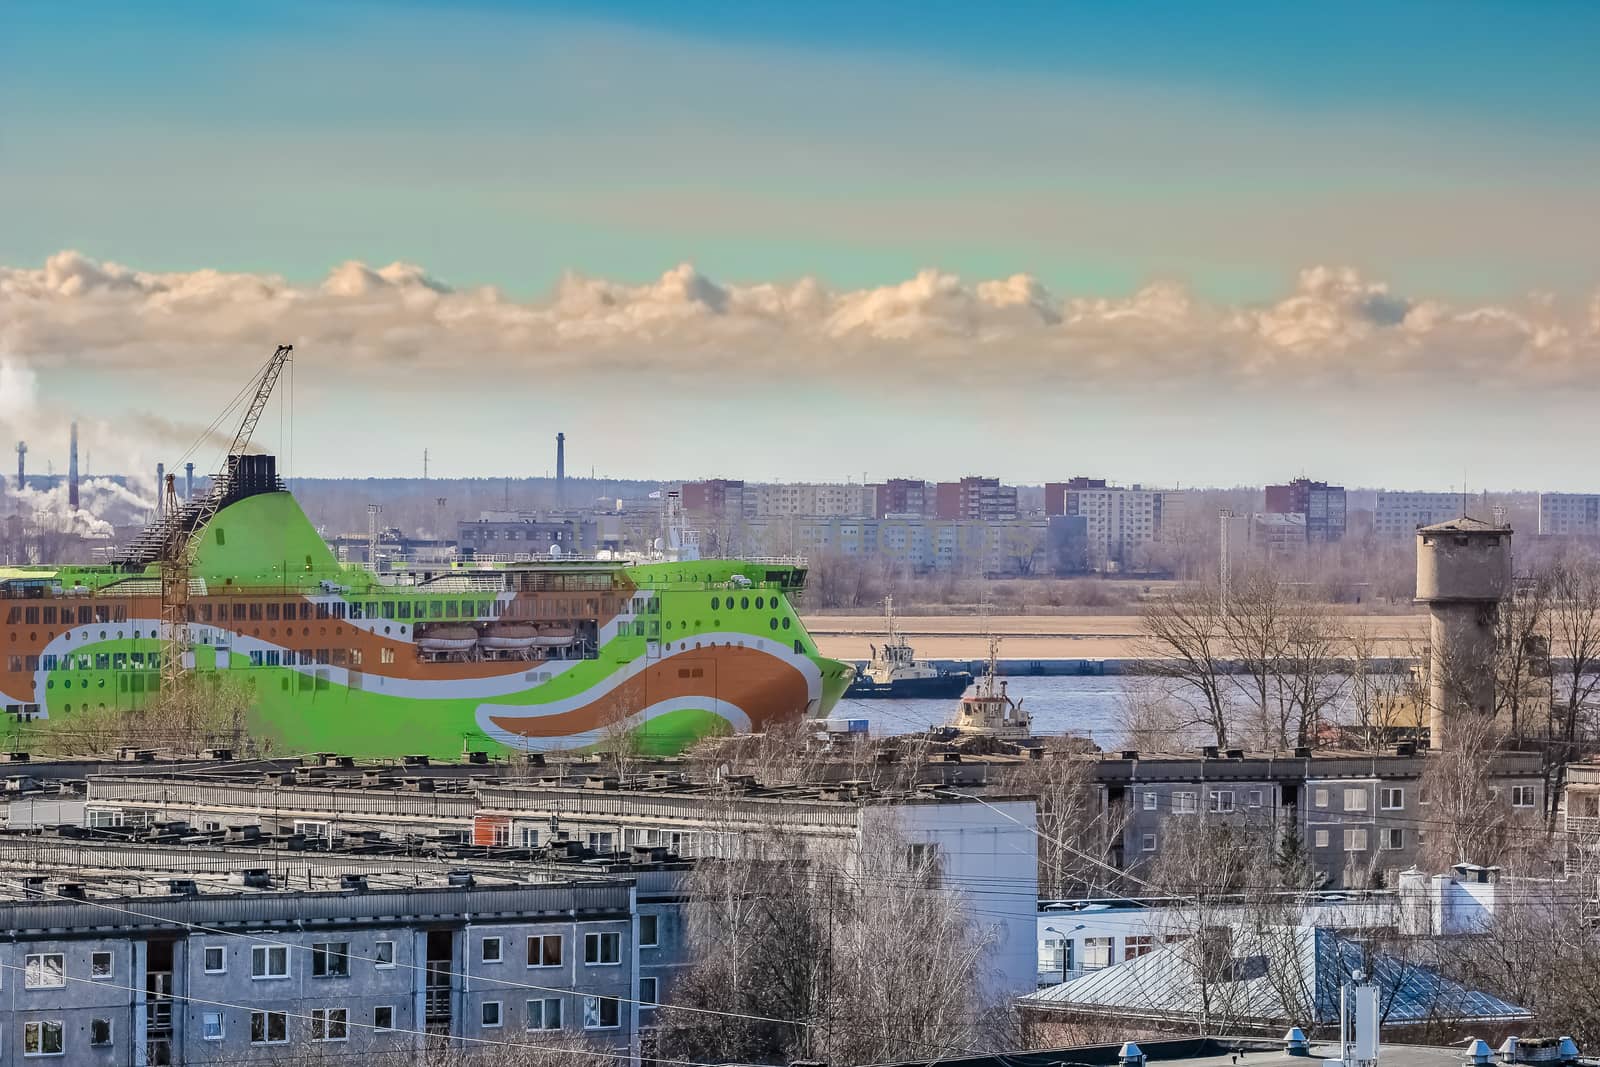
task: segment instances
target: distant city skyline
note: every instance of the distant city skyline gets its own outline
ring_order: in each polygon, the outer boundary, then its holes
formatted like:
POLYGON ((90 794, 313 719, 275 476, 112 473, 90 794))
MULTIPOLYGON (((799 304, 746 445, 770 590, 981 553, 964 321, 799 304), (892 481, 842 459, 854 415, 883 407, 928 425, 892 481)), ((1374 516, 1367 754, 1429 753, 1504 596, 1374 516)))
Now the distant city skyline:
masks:
MULTIPOLYGON (((1354 4, 1327 10, 1248 2, 1201 10, 1184 4, 762 5, 285 2, 265 12, 211 6, 18 3, 0 12, 0 187, 10 209, 0 236, 0 437, 29 439, 35 466, 65 461, 65 420, 80 417, 85 451, 140 469, 175 460, 279 340, 297 344, 292 473, 410 475, 430 448, 436 474, 545 472, 555 431, 569 432, 572 471, 786 480, 990 473, 1033 484, 1087 472, 1164 485, 1266 484, 1305 473, 1355 486, 1593 490, 1600 332, 1599 248, 1600 81, 1587 44, 1600 36, 1600 9, 1576 3, 1354 4)), ((260 444, 282 448, 273 419, 260 444)))

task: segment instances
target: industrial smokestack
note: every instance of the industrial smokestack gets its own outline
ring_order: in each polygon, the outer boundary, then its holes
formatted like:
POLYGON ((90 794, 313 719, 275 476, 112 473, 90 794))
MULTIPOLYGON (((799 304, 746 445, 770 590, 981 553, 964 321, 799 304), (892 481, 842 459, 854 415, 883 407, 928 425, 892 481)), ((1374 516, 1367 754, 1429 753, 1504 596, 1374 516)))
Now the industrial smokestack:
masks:
POLYGON ((16 447, 17 457, 17 466, 16 487, 19 492, 25 488, 25 456, 28 448, 24 441, 19 441, 16 447))
POLYGON ((193 500, 194 492, 194 462, 187 462, 185 465, 185 501, 193 500))
POLYGON ((156 470, 157 493, 156 498, 156 516, 158 520, 164 516, 165 484, 165 472, 164 463, 158 463, 156 470))
POLYGON ((564 446, 565 437, 564 432, 559 432, 556 436, 556 473, 558 505, 564 503, 564 481, 565 477, 564 446))
POLYGON ((74 420, 70 426, 69 479, 69 506, 75 512, 79 507, 79 475, 78 452, 78 423, 74 420))

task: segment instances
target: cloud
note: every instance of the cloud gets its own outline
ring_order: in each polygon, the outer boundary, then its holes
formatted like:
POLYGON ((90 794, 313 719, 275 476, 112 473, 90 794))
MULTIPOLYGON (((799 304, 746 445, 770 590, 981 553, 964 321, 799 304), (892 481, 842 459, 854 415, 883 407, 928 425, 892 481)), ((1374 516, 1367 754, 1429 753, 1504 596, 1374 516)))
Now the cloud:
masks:
POLYGON ((428 380, 439 390, 497 373, 539 373, 554 387, 576 375, 693 376, 732 387, 759 382, 780 364, 826 383, 917 380, 946 382, 952 390, 989 383, 1217 386, 1232 382, 1304 386, 1319 381, 1375 384, 1385 378, 1445 374, 1532 386, 1588 387, 1600 362, 1600 296, 1570 304, 1539 295, 1463 306, 1395 293, 1386 284, 1349 268, 1318 266, 1303 269, 1283 296, 1257 307, 1205 301, 1178 281, 1157 281, 1123 298, 1061 296, 1027 274, 977 282, 929 268, 902 282, 861 289, 836 289, 815 278, 755 283, 718 282, 685 263, 642 285, 570 274, 549 295, 520 301, 493 287, 455 288, 415 264, 342 263, 317 284, 297 284, 275 275, 217 272, 149 273, 64 250, 39 267, 0 267, 0 321, 8 322, 7 359, 0 363, 0 413, 34 401, 33 373, 53 367, 211 372, 233 376, 277 341, 289 341, 323 373, 365 375, 398 366, 448 375, 428 380))

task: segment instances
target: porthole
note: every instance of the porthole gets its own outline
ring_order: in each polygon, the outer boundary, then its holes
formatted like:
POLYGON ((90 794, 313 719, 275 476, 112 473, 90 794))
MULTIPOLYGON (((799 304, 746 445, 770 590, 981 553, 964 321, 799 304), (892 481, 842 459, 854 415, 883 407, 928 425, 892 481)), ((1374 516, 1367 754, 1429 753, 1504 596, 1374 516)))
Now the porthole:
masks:
POLYGON ((750 602, 748 597, 742 597, 740 605, 742 609, 748 609, 750 606, 750 602))
POLYGON ((757 610, 763 610, 765 606, 763 597, 758 596, 755 600, 755 606, 757 610))
POLYGON ((778 629, 779 623, 777 618, 774 617, 769 620, 769 628, 774 631, 778 629))
POLYGON ((782 627, 787 630, 791 625, 791 621, 789 617, 783 617, 781 621, 782 627))
POLYGON ((673 627, 673 623, 668 619, 665 623, 665 628, 670 631, 673 627))
POLYGON ((719 598, 714 596, 711 600, 711 607, 713 611, 718 611, 720 604, 719 598))

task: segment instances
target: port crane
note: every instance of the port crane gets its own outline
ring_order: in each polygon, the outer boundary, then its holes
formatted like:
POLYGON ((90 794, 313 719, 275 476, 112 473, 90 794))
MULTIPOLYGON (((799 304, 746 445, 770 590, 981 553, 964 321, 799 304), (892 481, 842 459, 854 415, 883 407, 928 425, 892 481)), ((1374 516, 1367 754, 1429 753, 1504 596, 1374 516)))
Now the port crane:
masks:
POLYGON ((293 345, 280 345, 254 380, 254 392, 208 492, 179 508, 175 473, 167 473, 165 486, 157 488, 164 496, 164 511, 166 518, 155 545, 159 557, 163 644, 160 681, 164 693, 173 693, 188 667, 187 659, 192 651, 188 617, 192 575, 199 547, 208 523, 228 497, 237 457, 243 455, 280 376, 293 351, 293 345))

